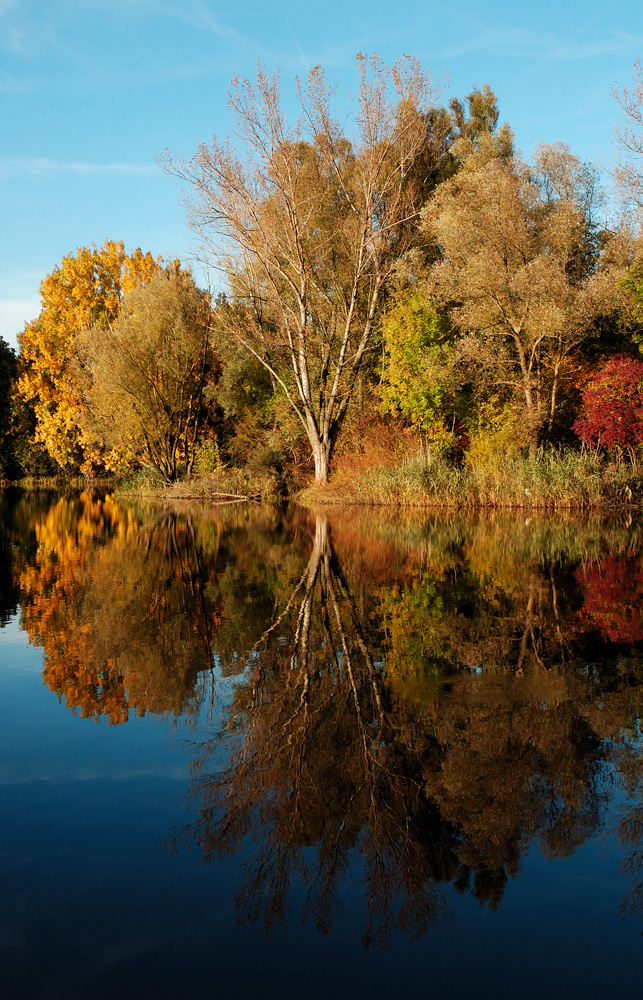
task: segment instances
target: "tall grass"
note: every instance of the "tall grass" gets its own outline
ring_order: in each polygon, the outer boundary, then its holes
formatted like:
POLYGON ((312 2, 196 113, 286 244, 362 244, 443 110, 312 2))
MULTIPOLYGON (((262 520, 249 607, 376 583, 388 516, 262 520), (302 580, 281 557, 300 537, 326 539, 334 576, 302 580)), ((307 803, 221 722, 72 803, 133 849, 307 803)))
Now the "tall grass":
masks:
POLYGON ((398 464, 352 469, 344 462, 326 487, 309 487, 301 496, 302 502, 385 505, 401 507, 556 509, 578 509, 642 504, 643 500, 643 476, 639 465, 626 462, 607 462, 594 451, 559 451, 542 449, 535 456, 499 455, 484 462, 470 463, 458 468, 439 458, 430 462, 416 456, 398 464))
POLYGON ((165 483, 158 475, 148 470, 143 470, 121 483, 116 492, 123 495, 166 502, 187 500, 214 503, 228 503, 237 501, 260 500, 274 501, 280 499, 280 487, 276 474, 269 470, 256 470, 245 468, 220 468, 213 472, 198 475, 170 484, 165 483))

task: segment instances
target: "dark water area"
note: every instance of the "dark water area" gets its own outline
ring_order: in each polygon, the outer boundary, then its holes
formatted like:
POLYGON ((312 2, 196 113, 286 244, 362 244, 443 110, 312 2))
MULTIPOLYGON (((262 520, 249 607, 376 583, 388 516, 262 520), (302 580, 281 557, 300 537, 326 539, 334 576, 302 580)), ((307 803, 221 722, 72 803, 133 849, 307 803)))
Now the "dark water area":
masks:
POLYGON ((638 520, 401 515, 369 510, 312 512, 251 506, 159 510, 95 494, 15 493, 0 496, 0 995, 7 998, 156 997, 359 997, 404 990, 420 997, 599 997, 639 987, 643 961, 643 533, 638 520))

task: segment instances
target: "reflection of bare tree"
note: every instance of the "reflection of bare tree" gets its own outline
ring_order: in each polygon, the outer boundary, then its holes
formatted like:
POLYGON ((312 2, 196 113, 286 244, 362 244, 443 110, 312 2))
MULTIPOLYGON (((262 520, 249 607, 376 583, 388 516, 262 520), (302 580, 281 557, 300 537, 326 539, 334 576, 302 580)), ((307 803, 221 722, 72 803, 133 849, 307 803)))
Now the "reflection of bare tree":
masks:
POLYGON ((219 746, 214 740, 199 762, 194 792, 200 804, 199 819, 192 831, 207 858, 236 853, 245 837, 256 837, 260 846, 246 864, 238 898, 243 920, 263 919, 267 928, 285 921, 288 892, 297 876, 306 887, 305 915, 311 914, 320 930, 329 930, 338 902, 339 886, 348 876, 352 850, 361 858, 367 915, 366 940, 386 941, 396 923, 411 937, 420 934, 437 919, 445 904, 435 880, 453 876, 454 856, 424 794, 418 762, 406 748, 396 745, 383 704, 382 679, 370 656, 361 621, 333 549, 327 520, 319 515, 309 562, 283 613, 271 624, 246 664, 247 683, 238 686, 227 735, 235 743, 228 766, 213 775, 208 768, 219 757, 219 746))
POLYGON ((381 602, 374 588, 358 602, 331 538, 331 526, 322 513, 316 519, 309 561, 295 588, 246 657, 224 733, 206 744, 195 764, 193 791, 198 817, 184 834, 195 837, 207 859, 240 853, 252 841, 255 851, 246 858, 237 898, 242 920, 263 920, 266 928, 285 923, 290 889, 300 880, 305 889, 304 916, 311 915, 321 930, 329 929, 348 875, 361 865, 366 917, 365 940, 386 942, 396 926, 409 936, 421 935, 447 908, 440 885, 448 882, 494 908, 500 903, 507 880, 519 871, 523 854, 535 840, 547 857, 567 855, 600 827, 611 791, 604 766, 631 710, 633 677, 598 679, 588 672, 576 616, 566 619, 558 581, 551 565, 521 574, 510 596, 480 596, 476 614, 466 614, 461 584, 453 612, 446 592, 439 594, 440 619, 430 603, 421 604, 427 625, 446 646, 492 651, 499 661, 496 672, 475 675, 462 668, 428 698, 404 700, 387 661, 389 647, 381 644, 381 608, 390 624, 401 607, 400 628, 409 627, 406 589, 381 602))
POLYGON ((24 626, 46 652, 45 682, 80 711, 123 722, 129 709, 166 713, 191 712, 206 692, 232 691, 223 731, 201 746, 193 770, 197 821, 183 834, 195 837, 206 858, 238 854, 245 858, 237 899, 242 919, 283 925, 295 885, 304 886, 303 912, 324 931, 330 927, 347 885, 358 879, 363 887, 365 940, 385 942, 396 929, 419 936, 447 910, 442 887, 448 883, 492 908, 500 904, 507 881, 519 871, 524 854, 534 842, 548 858, 567 855, 602 826, 615 788, 626 787, 632 803, 622 818, 619 836, 630 852, 624 864, 636 888, 627 903, 637 906, 642 892, 643 774, 636 724, 641 675, 640 647, 619 645, 588 616, 573 550, 551 543, 546 553, 519 533, 499 537, 484 525, 449 524, 426 537, 423 548, 374 539, 320 513, 313 524, 300 510, 284 517, 258 509, 247 513, 139 512, 87 495, 72 501, 60 498, 28 518, 33 544, 19 554, 24 626), (215 661, 226 679, 221 687, 198 679, 215 661))

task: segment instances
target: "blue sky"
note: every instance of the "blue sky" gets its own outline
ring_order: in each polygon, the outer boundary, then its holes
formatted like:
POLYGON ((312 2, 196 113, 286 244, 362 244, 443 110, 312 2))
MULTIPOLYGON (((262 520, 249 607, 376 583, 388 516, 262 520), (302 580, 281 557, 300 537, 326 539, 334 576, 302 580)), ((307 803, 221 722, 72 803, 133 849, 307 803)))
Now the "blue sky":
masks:
POLYGON ((155 157, 165 149, 190 156, 197 140, 228 132, 227 89, 232 75, 253 76, 258 58, 270 69, 281 68, 283 90, 290 91, 293 78, 319 62, 336 83, 339 104, 353 90, 356 53, 377 51, 387 63, 410 51, 436 74, 447 73, 447 95, 463 96, 475 85, 490 84, 498 96, 501 118, 509 122, 525 155, 538 142, 566 141, 577 155, 609 163, 613 155, 612 132, 618 110, 610 94, 613 85, 629 83, 636 59, 643 58, 643 9, 640 2, 551 0, 529 5, 493 0, 483 4, 465 0, 392 0, 299 0, 0 0, 0 332, 11 344, 24 323, 39 313, 38 284, 66 252, 109 238, 189 261, 191 239, 186 227, 179 183, 159 170, 155 157))

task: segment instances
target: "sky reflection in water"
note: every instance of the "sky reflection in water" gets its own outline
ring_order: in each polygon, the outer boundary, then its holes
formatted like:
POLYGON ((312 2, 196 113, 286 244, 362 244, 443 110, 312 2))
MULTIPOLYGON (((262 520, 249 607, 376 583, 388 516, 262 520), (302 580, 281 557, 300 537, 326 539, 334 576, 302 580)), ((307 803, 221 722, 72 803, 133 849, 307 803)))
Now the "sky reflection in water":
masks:
POLYGON ((636 523, 497 518, 394 517, 379 512, 280 512, 265 508, 158 511, 87 493, 80 496, 9 494, 1 500, 0 657, 0 765, 2 910, 0 983, 15 997, 133 995, 152 988, 157 996, 209 995, 231 987, 240 996, 286 996, 297 993, 359 995, 378 987, 440 990, 442 995, 579 994, 638 985, 643 925, 643 777, 639 717, 643 688, 643 537, 636 523))

